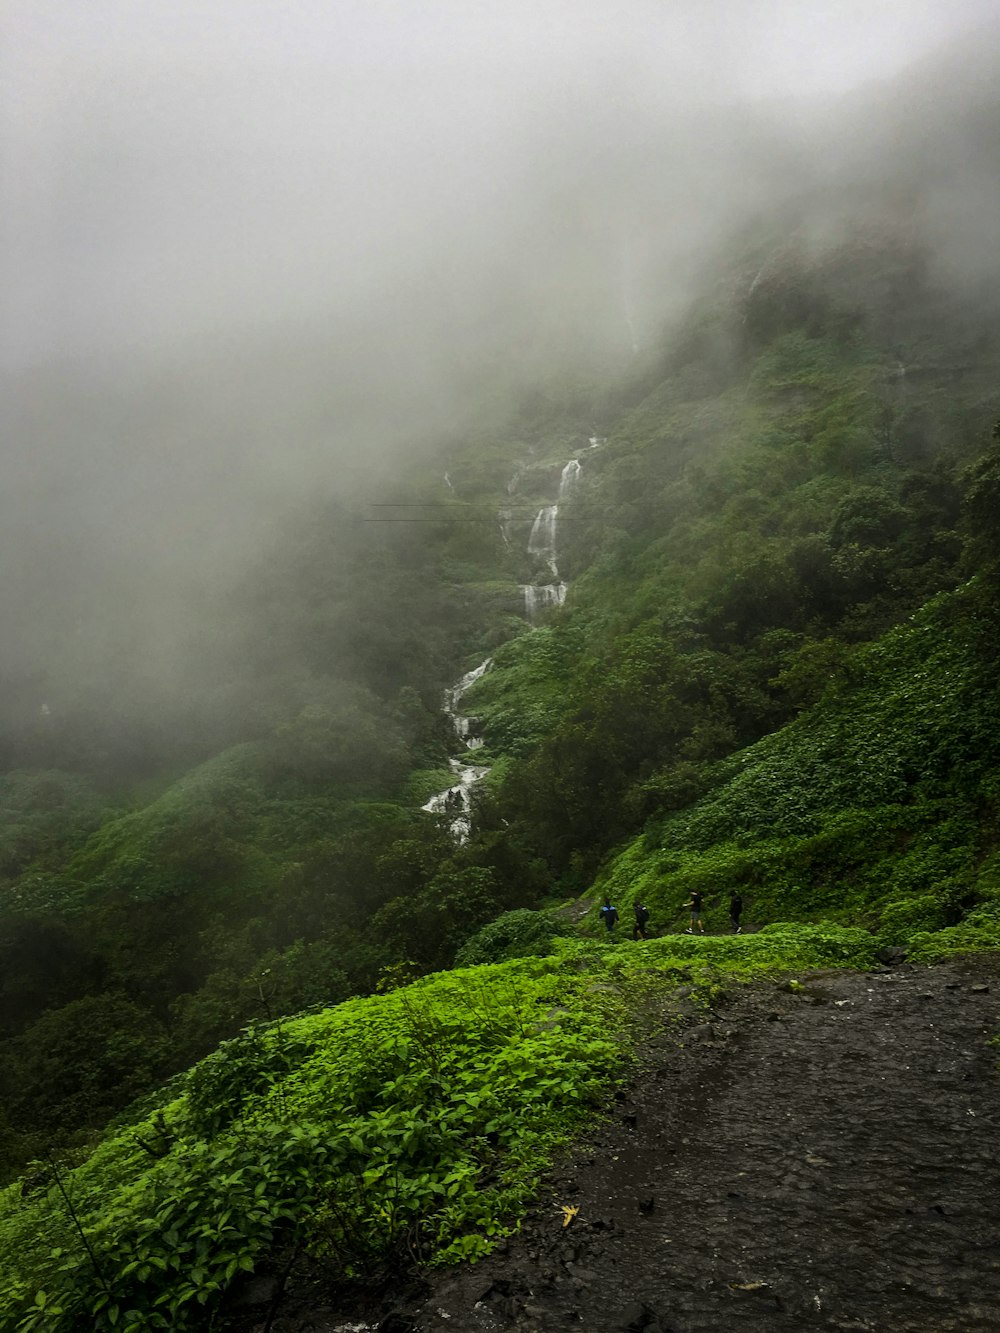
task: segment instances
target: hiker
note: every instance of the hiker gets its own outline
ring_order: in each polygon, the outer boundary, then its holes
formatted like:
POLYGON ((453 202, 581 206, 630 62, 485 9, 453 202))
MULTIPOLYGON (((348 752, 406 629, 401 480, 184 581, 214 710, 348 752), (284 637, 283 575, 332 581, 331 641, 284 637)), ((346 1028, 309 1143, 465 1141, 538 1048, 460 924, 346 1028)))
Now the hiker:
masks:
POLYGON ((606 926, 608 932, 611 933, 618 920, 618 913, 616 908, 611 904, 610 899, 605 897, 604 904, 600 910, 600 914, 606 926))
POLYGON ((649 918, 649 908, 640 902, 636 901, 634 905, 635 921, 633 932, 633 940, 647 939, 646 928, 646 924, 649 918))
POLYGON ((690 911, 690 925, 684 933, 694 934, 696 925, 700 934, 705 934, 702 918, 702 893, 698 891, 692 891, 690 901, 685 905, 690 911))
POLYGON ((734 889, 731 893, 729 908, 730 918, 734 934, 742 933, 742 928, 740 922, 741 915, 743 908, 743 902, 739 891, 734 889))

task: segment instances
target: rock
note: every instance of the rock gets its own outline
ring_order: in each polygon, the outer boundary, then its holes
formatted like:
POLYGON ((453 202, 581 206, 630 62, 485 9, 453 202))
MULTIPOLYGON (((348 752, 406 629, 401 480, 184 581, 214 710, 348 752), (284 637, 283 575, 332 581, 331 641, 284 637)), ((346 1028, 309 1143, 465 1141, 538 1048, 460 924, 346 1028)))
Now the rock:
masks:
POLYGON ((599 1275, 593 1270, 581 1266, 575 1265, 567 1265, 567 1270, 571 1276, 586 1285, 593 1284, 599 1280, 599 1275))
POLYGON ((711 1024, 699 1024, 687 1030, 687 1039, 695 1041, 701 1041, 710 1040, 715 1037, 715 1031, 711 1024))
POLYGON ((505 1279, 498 1279, 488 1285, 475 1300, 475 1303, 508 1298, 512 1292, 512 1285, 510 1281, 505 1279))
POLYGON ((655 1311, 645 1303, 639 1302, 632 1302, 611 1326, 618 1333, 655 1333, 655 1330, 664 1328, 655 1311))
POLYGON ((887 966, 896 966, 904 962, 907 957, 907 950, 901 946, 885 946, 876 951, 876 959, 887 966))
POLYGON ((391 1312, 378 1326, 378 1333, 417 1333, 417 1325, 409 1318, 398 1312, 391 1312))
POLYGON ((985 983, 978 983, 971 985, 970 992, 974 994, 979 994, 988 993, 990 989, 989 985, 985 983))
POLYGON ((280 1284, 278 1278, 271 1276, 249 1276, 244 1283, 235 1286, 229 1301, 234 1309, 250 1309, 268 1306, 273 1302, 279 1290, 280 1284))
POLYGON ((641 1214, 648 1215, 652 1213, 655 1209, 656 1203, 655 1197, 651 1196, 647 1198, 639 1199, 637 1202, 638 1209, 641 1214))

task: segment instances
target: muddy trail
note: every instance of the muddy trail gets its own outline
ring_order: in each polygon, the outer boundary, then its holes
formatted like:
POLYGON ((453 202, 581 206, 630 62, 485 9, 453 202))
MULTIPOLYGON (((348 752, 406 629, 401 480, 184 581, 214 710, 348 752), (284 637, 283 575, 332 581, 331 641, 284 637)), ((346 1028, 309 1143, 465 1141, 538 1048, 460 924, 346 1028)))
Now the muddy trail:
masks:
POLYGON ((794 1333, 814 1329, 913 1333, 995 1333, 1000 1327, 1000 1051, 987 1040, 1000 1030, 1000 961, 969 958, 932 968, 901 966, 872 973, 816 972, 797 985, 733 986, 707 1013, 688 1002, 682 1028, 672 1022, 646 1046, 641 1068, 614 1110, 553 1172, 519 1236, 480 1264, 435 1273, 413 1289, 353 1310, 296 1306, 294 1294, 273 1324, 274 1333, 311 1333, 375 1329, 388 1333, 489 1333, 576 1328, 591 1333, 794 1333))

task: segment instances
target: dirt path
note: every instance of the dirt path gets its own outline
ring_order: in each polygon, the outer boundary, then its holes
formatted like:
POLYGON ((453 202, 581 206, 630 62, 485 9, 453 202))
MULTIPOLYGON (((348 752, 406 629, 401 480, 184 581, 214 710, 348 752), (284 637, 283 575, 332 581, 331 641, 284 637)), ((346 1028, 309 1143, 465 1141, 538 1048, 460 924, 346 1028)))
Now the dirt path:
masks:
MULTIPOLYGON (((828 973, 809 980, 805 992, 740 990, 706 1022, 695 1020, 677 1037, 657 1043, 615 1121, 602 1126, 555 1175, 520 1237, 483 1264, 437 1275, 427 1296, 401 1309, 381 1326, 387 1333, 578 1329, 591 1333, 752 1333, 798 1333, 809 1329, 878 1330, 882 1333, 995 1333, 1000 1327, 1000 1053, 985 1041, 1000 1029, 1000 972, 994 962, 964 960, 933 969, 900 968, 872 974, 828 973), (562 1227, 562 1204, 580 1209, 568 1227, 562 1227)), ((317 1322, 316 1331, 351 1325, 317 1322)))

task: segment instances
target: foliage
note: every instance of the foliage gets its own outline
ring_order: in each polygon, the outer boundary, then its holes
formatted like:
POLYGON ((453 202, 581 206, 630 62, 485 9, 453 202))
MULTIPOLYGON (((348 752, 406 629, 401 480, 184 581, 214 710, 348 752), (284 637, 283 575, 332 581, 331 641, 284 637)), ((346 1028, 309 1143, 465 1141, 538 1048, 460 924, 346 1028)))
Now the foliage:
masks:
POLYGON ((719 764, 709 780, 711 789, 686 810, 659 818, 612 863, 598 886, 625 901, 642 897, 663 920, 679 921, 681 902, 695 886, 709 895, 710 921, 725 922, 725 895, 736 887, 750 900, 754 920, 825 915, 864 922, 895 943, 949 925, 996 894, 992 862, 985 858, 984 839, 996 808, 991 779, 999 763, 1000 705, 984 643, 997 633, 994 610, 979 588, 970 587, 930 605, 906 626, 853 656, 850 682, 829 689, 821 701, 786 727, 719 764))
POLYGON ((729 255, 680 327, 634 360, 625 378, 547 382, 466 434, 419 450, 384 483, 378 501, 425 512, 421 523, 368 523, 365 511, 321 496, 261 549, 259 563, 221 597, 211 638, 173 653, 176 682, 156 693, 113 660, 89 680, 26 682, 0 704, 0 1021, 10 1098, 0 1133, 0 1173, 40 1150, 39 1124, 56 1146, 80 1142, 138 1093, 254 1024, 375 989, 387 968, 446 968, 456 959, 546 947, 543 923, 521 917, 509 940, 507 914, 607 886, 621 905, 641 893, 660 928, 673 923, 692 885, 706 892, 710 921, 724 925, 726 890, 742 887, 751 921, 828 918, 873 929, 885 940, 988 939, 997 802, 996 781, 996 449, 986 439, 999 410, 994 316, 931 284, 911 237, 865 229, 813 254, 781 239, 729 255), (471 840, 461 847, 420 807, 446 780, 452 736, 440 708, 443 689, 489 652, 495 667, 467 694, 494 769, 476 793, 471 840), (532 520, 574 455, 583 471, 559 512, 559 567, 572 582, 566 605, 536 628, 525 625, 516 589, 535 572, 525 550, 532 520), (83 1000, 122 1004, 122 1027, 150 1039, 128 1078, 84 1040, 73 1043, 83 1000), (57 1056, 62 1077, 36 1077, 57 1056))
POLYGON ((86 1325, 98 1332, 205 1328, 243 1275, 298 1254, 322 1257, 328 1272, 349 1275, 417 1258, 430 1263, 477 1257, 510 1230, 550 1154, 613 1087, 630 1047, 637 994, 671 988, 696 965, 704 981, 726 973, 747 977, 818 965, 870 966, 874 943, 864 931, 785 925, 739 939, 670 939, 637 948, 564 941, 560 955, 440 974, 394 991, 246 1034, 194 1069, 181 1096, 109 1137, 76 1168, 40 1165, 0 1197, 0 1244, 8 1261, 0 1289, 0 1329, 60 1333, 86 1325))
POLYGON ((503 914, 470 937, 457 951, 455 962, 457 966, 468 966, 505 961, 514 958, 545 955, 550 952, 553 940, 558 936, 570 934, 568 926, 554 913, 527 909, 520 909, 503 914))
POLYGON ((26 884, 23 880, 16 890, 0 888, 0 900, 9 911, 12 906, 23 910, 29 897, 33 906, 50 905, 50 895, 46 893, 47 877, 37 873, 51 866, 59 867, 65 848, 91 831, 101 819, 104 804, 94 787, 81 777, 58 771, 12 772, 0 775, 0 885, 23 874, 30 865, 37 871, 26 884))

